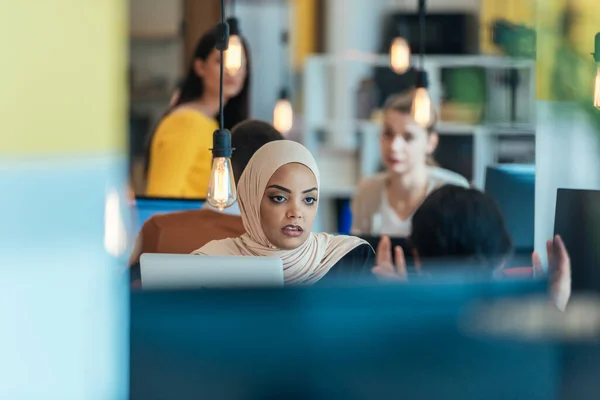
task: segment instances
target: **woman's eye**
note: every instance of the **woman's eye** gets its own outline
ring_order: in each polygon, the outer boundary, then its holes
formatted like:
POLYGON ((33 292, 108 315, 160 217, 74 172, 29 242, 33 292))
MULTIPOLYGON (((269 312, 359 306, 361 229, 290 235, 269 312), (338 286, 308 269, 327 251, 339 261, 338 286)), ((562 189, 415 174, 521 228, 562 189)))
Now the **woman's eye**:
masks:
POLYGON ((410 142, 414 140, 414 136, 409 134, 410 135, 405 135, 405 140, 408 142, 410 142))
POLYGON ((270 196, 270 198, 273 202, 277 203, 281 203, 285 201, 286 200, 284 196, 280 196, 276 195, 277 196, 270 196))
POLYGON ((388 130, 384 131, 383 135, 385 139, 391 139, 395 136, 394 133, 388 130))
POLYGON ((317 199, 313 197, 307 197, 305 200, 305 201, 308 205, 312 205, 316 203, 317 201, 317 199))

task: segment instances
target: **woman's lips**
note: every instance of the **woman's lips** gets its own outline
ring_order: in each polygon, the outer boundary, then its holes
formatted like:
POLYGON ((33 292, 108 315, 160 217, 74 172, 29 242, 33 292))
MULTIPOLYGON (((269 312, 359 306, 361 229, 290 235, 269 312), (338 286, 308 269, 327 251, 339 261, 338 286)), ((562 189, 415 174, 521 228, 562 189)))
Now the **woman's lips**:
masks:
POLYGON ((296 225, 287 225, 281 229, 284 235, 291 237, 298 237, 302 235, 303 234, 303 230, 300 226, 296 225))

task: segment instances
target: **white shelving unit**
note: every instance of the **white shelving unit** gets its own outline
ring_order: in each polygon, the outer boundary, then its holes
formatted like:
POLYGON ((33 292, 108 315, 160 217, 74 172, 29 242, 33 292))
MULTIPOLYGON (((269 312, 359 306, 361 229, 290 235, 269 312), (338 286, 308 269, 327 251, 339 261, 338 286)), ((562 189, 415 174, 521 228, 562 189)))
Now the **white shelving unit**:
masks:
MULTIPOLYGON (((354 118, 356 107, 356 91, 361 80, 372 75, 374 66, 388 66, 388 58, 384 56, 354 53, 341 57, 322 55, 307 58, 304 71, 304 127, 302 140, 315 156, 321 171, 321 184, 322 188, 320 210, 315 230, 337 231, 337 220, 334 200, 351 198, 360 179, 376 173, 380 160, 379 143, 380 123, 354 118)), ((434 106, 439 110, 442 103, 442 70, 446 68, 477 67, 483 68, 486 73, 487 95, 484 112, 487 118, 485 122, 473 125, 449 121, 440 121, 437 128, 442 144, 445 137, 472 136, 472 184, 483 190, 486 166, 498 163, 500 151, 506 151, 507 146, 499 146, 500 139, 514 136, 533 137, 535 133, 534 107, 535 101, 535 66, 533 61, 486 56, 427 56, 424 60, 424 67, 429 77, 429 90, 434 106), (518 69, 522 81, 517 88, 517 98, 520 102, 517 111, 517 123, 510 124, 497 110, 506 109, 510 96, 508 88, 499 83, 499 74, 503 74, 510 68, 518 69)))

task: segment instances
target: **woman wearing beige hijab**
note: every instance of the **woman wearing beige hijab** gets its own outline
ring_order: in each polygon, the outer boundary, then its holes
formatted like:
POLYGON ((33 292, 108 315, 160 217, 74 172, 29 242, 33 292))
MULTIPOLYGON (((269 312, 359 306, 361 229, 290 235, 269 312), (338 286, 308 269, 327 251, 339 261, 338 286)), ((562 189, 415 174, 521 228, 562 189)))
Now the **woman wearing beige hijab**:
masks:
POLYGON ((311 233, 318 206, 319 186, 319 173, 315 160, 307 149, 299 143, 287 140, 270 142, 258 150, 250 160, 241 177, 238 185, 239 205, 244 226, 247 233, 238 238, 213 241, 198 249, 193 254, 213 256, 259 256, 280 257, 283 262, 285 283, 293 285, 310 284, 353 278, 359 279, 372 277, 371 269, 375 262, 373 250, 368 243, 356 237, 331 235, 324 233, 311 233))

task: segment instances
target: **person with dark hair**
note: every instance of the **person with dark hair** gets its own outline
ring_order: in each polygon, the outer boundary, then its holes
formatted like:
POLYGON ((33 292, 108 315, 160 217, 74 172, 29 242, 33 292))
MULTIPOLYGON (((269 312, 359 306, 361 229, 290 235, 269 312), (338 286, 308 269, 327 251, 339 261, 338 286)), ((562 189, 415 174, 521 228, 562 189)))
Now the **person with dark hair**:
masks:
POLYGON ((430 124, 426 127, 420 126, 410 114, 413 103, 414 89, 391 97, 384 104, 383 119, 383 128, 380 138, 381 155, 386 168, 384 172, 365 179, 360 183, 352 202, 352 233, 359 235, 390 235, 396 237, 407 237, 411 231, 411 220, 415 211, 427 196, 435 189, 445 184, 452 184, 466 187, 469 185, 466 179, 460 175, 437 166, 432 158, 439 139, 435 130, 436 118, 435 113, 430 124))
MULTIPOLYGON (((174 94, 172 100, 173 104, 160 122, 150 141, 147 157, 147 180, 146 195, 156 197, 191 198, 205 198, 210 177, 212 156, 211 152, 213 133, 218 128, 220 84, 220 72, 221 54, 215 47, 217 40, 215 27, 202 36, 198 43, 186 77, 174 94)), ((236 74, 224 73, 223 89, 224 111, 224 127, 231 130, 235 125, 249 118, 250 62, 247 43, 243 42, 243 48, 245 55, 242 59, 242 66, 236 74)))
POLYGON ((458 259, 460 263, 472 265, 484 269, 494 269, 500 267, 511 254, 513 250, 512 241, 501 212, 493 198, 478 190, 450 185, 446 185, 431 193, 414 214, 412 230, 410 240, 421 258, 430 260, 435 259, 450 262, 454 259, 458 259))
MULTIPOLYGON (((187 254, 213 240, 240 236, 245 232, 237 202, 231 207, 221 211, 211 206, 206 201, 202 209, 155 215, 145 222, 139 234, 130 259, 130 264, 138 263, 141 253, 164 253, 187 254)), ((281 133, 268 123, 256 120, 247 120, 237 125, 232 131, 232 145, 234 149, 231 160, 234 177, 237 184, 248 162, 255 152, 264 145, 270 142, 284 139, 281 133)))
MULTIPOLYGON (((416 269, 420 272, 435 275, 441 273, 458 273, 499 278, 503 276, 503 266, 513 252, 512 242, 500 210, 494 200, 488 195, 478 190, 450 185, 445 185, 432 192, 414 214, 410 240, 416 269)), ((571 268, 568 254, 560 236, 556 236, 553 240, 546 242, 549 262, 550 292, 557 307, 564 310, 570 296, 571 268)), ((377 249, 377 266, 372 270, 379 277, 386 279, 407 280, 405 257, 400 247, 395 247, 395 266, 392 260, 392 251, 389 237, 382 237, 377 249)), ((536 251, 532 254, 533 276, 544 274, 539 255, 536 251)))

